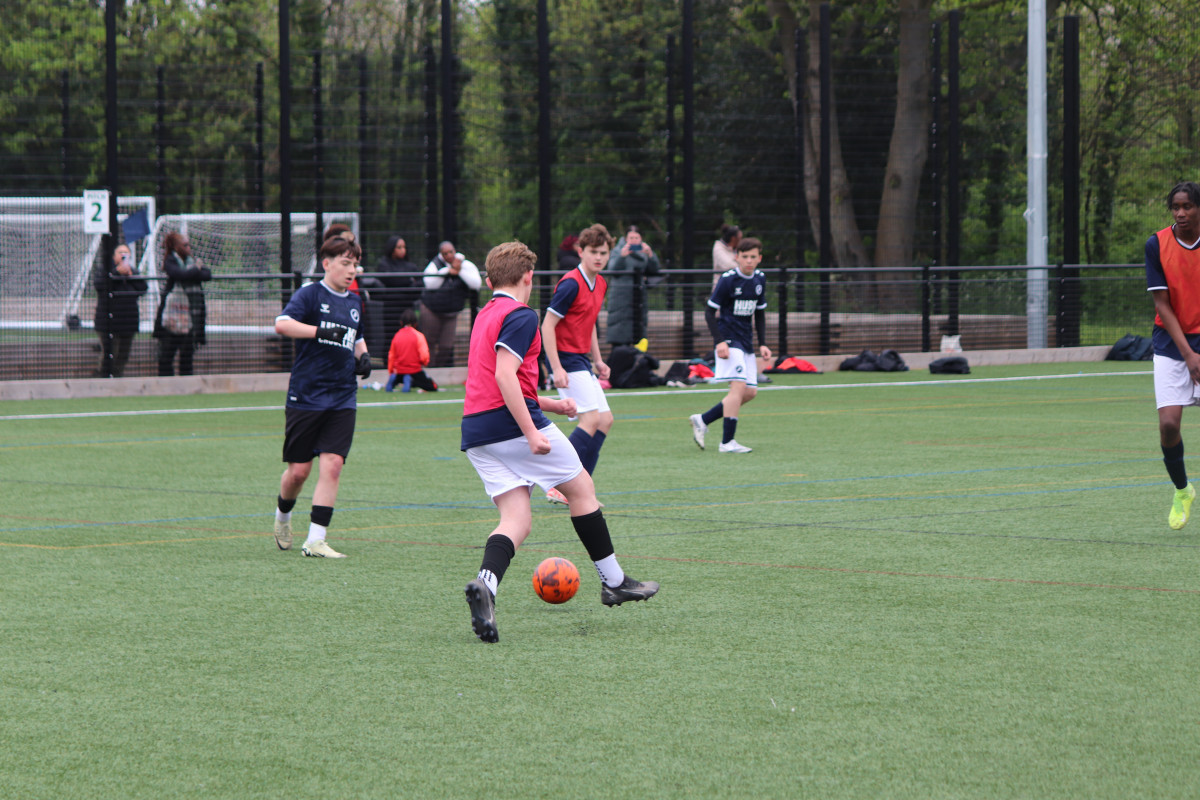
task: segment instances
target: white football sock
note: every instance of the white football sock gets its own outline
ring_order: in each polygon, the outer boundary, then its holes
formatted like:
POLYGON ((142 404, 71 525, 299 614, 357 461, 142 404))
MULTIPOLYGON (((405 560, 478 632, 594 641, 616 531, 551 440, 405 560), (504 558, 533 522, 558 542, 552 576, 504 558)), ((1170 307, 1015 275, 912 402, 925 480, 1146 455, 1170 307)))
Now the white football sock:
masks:
POLYGON ((291 512, 283 512, 276 508, 275 513, 275 517, 278 522, 285 523, 290 522, 291 512))
POLYGON ((498 591, 498 579, 492 571, 484 569, 479 572, 477 579, 483 581, 495 598, 498 591))
POLYGON ((614 553, 606 558, 594 562, 595 567, 600 578, 604 584, 610 588, 614 588, 622 584, 625 576, 623 571, 614 553))
POLYGON ((311 522, 306 542, 306 544, 311 544, 320 541, 324 541, 326 537, 327 529, 325 526, 318 525, 311 522))

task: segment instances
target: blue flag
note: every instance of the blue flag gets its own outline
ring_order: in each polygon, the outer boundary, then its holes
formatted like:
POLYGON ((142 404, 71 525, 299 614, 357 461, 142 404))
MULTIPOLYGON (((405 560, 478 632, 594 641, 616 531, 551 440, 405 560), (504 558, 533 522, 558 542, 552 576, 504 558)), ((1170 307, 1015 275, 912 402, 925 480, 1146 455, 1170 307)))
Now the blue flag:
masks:
POLYGON ((146 237, 150 234, 150 229, 148 221, 148 211, 145 207, 140 210, 128 216, 123 223, 123 229, 125 241, 130 243, 138 241, 146 237))

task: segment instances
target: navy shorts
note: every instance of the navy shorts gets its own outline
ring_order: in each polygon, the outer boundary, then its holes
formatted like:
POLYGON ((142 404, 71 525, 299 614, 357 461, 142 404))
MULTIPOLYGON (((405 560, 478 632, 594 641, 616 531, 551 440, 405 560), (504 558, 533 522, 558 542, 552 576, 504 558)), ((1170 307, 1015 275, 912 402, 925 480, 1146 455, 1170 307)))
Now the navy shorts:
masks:
POLYGON ((309 463, 320 453, 332 453, 347 458, 351 447, 355 427, 356 409, 316 410, 299 409, 288 407, 285 411, 285 440, 283 448, 283 461, 287 463, 309 463))

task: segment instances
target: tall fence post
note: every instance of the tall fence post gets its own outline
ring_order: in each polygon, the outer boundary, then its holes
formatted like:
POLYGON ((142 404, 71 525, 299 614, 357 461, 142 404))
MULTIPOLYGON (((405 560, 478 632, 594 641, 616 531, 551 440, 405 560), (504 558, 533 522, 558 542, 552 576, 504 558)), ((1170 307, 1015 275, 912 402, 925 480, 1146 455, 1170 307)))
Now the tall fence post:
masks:
POLYGON ((156 97, 155 104, 156 120, 154 128, 156 160, 156 195, 160 202, 166 195, 166 160, 165 83, 165 71, 163 65, 157 65, 156 70, 156 97))
POLYGON ((552 248, 551 210, 553 148, 551 134, 551 107, 550 36, 547 0, 537 0, 537 68, 538 78, 537 95, 538 113, 537 136, 538 178, 538 238, 539 259, 545 266, 540 272, 540 304, 543 308, 549 304, 551 284, 549 271, 555 264, 552 248))
POLYGON ((63 195, 71 194, 70 167, 70 94, 69 71, 63 68, 60 79, 61 131, 60 149, 61 167, 61 191, 63 195))
MULTIPOLYGON (((793 79, 797 94, 793 99, 794 123, 794 143, 796 158, 796 169, 794 179, 794 208, 796 283, 796 307, 803 313, 805 303, 804 270, 806 266, 805 247, 811 222, 808 210, 804 172, 805 168, 805 136, 807 124, 807 111, 805 77, 807 52, 805 44, 806 29, 797 26, 794 35, 795 61, 796 65, 793 79)), ((785 293, 780 304, 780 355, 788 353, 788 308, 785 293)))
POLYGON ((374 207, 372 203, 374 179, 368 178, 369 166, 369 81, 367 56, 365 52, 358 55, 358 86, 359 104, 358 139, 359 204, 360 220, 374 213, 374 207))
POLYGON ((943 189, 941 134, 940 124, 942 109, 941 22, 934 22, 931 26, 931 93, 930 97, 931 117, 929 134, 930 196, 930 212, 933 228, 931 232, 932 246, 932 264, 926 266, 923 272, 922 352, 929 352, 931 348, 930 318, 937 289, 934 283, 936 276, 928 267, 939 265, 941 261, 944 234, 941 197, 943 189))
POLYGON ((819 257, 821 270, 819 274, 819 318, 818 351, 825 356, 831 352, 831 270, 833 263, 831 205, 832 199, 831 174, 832 83, 831 30, 831 12, 829 3, 821 3, 819 11, 819 80, 820 84, 819 133, 819 200, 820 228, 819 257))
MULTIPOLYGON (((665 244, 662 265, 667 271, 675 266, 675 250, 677 243, 675 211, 676 180, 675 175, 676 145, 675 132, 676 77, 674 67, 675 36, 669 33, 666 42, 665 57, 666 105, 665 112, 664 131, 666 155, 665 172, 665 244)), ((668 279, 665 284, 666 290, 666 307, 668 311, 675 309, 675 281, 668 279)))
POLYGON ((315 248, 318 253, 323 243, 324 222, 323 217, 325 187, 324 183, 323 146, 324 141, 322 89, 322 53, 316 50, 313 54, 312 86, 311 90, 313 106, 312 114, 313 130, 314 203, 315 219, 315 248))
POLYGON ((1079 212, 1080 160, 1079 140, 1080 120, 1079 16, 1068 16, 1063 18, 1063 190, 1063 262, 1071 268, 1061 270, 1056 315, 1056 338, 1058 347, 1078 347, 1080 340, 1080 308, 1082 289, 1079 279, 1080 247, 1080 216, 1079 212))
MULTIPOLYGON (((961 265, 961 199, 960 170, 961 162, 960 35, 961 11, 956 9, 949 13, 948 68, 948 92, 947 105, 948 121, 946 226, 947 234, 947 266, 956 267, 961 265)), ((960 273, 956 270, 947 273, 947 320, 944 333, 954 336, 960 334, 959 321, 960 273)))
POLYGON ((694 139, 694 0, 683 0, 682 17, 682 69, 683 125, 682 147, 683 161, 683 238, 682 263, 686 274, 682 300, 683 312, 682 346, 685 356, 695 352, 694 306, 695 302, 695 278, 690 271, 694 268, 695 232, 694 205, 694 166, 695 162, 694 139))
POLYGON ((255 72, 256 76, 254 93, 255 111, 254 189, 254 199, 255 209, 259 214, 265 211, 265 142, 264 99, 265 94, 264 77, 264 66, 262 62, 257 62, 255 72))
POLYGON ((441 240, 439 226, 438 159, 437 75, 437 61, 434 49, 431 43, 426 43, 424 50, 425 59, 424 80, 424 111, 423 115, 425 155, 425 177, 424 182, 426 209, 426 217, 424 237, 425 253, 433 253, 441 240))
MULTIPOLYGON (((291 222, 292 194, 290 117, 291 109, 290 8, 291 0, 279 0, 278 7, 279 46, 280 127, 279 131, 280 171, 280 272, 286 277, 281 282, 281 307, 285 307, 291 295, 290 280, 286 279, 292 272, 291 222)), ((290 340, 285 339, 284 352, 285 362, 290 354, 290 340)))
POLYGON ((454 68, 453 29, 452 31, 453 15, 451 0, 441 0, 441 66, 442 162, 442 223, 445 239, 455 241, 458 236, 456 205, 457 156, 456 151, 458 133, 454 68))

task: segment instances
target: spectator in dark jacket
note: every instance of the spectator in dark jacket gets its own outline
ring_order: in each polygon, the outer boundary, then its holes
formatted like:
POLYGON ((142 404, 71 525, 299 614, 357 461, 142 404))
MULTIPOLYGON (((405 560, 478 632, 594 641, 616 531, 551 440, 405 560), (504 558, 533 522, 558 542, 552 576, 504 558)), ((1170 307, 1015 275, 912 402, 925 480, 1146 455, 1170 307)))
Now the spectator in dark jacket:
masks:
POLYGON ((101 344, 101 358, 95 377, 122 377, 129 356, 133 339, 139 327, 139 300, 147 291, 147 283, 137 275, 137 269, 131 258, 131 249, 122 243, 114 250, 112 269, 97 268, 93 277, 97 298, 94 325, 101 344))
POLYGON ((193 375, 193 359, 196 348, 206 343, 206 303, 202 284, 212 278, 211 271, 193 256, 189 240, 184 234, 173 231, 167 235, 164 244, 164 268, 167 276, 156 315, 155 335, 160 340, 158 376, 173 376, 175 355, 179 353, 179 375, 184 376, 193 375))
POLYGON ((393 235, 388 240, 383 254, 378 261, 375 268, 376 276, 382 287, 372 292, 372 299, 381 301, 383 305, 384 328, 388 337, 392 336, 402 327, 401 316, 404 310, 414 308, 420 297, 421 291, 417 275, 422 270, 408 259, 406 241, 401 235, 393 235))

